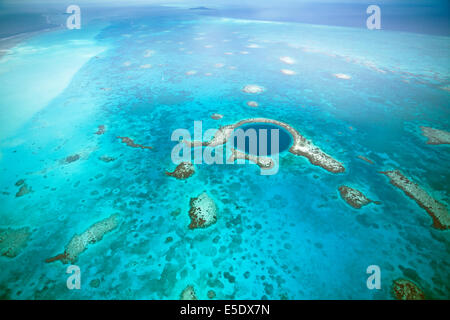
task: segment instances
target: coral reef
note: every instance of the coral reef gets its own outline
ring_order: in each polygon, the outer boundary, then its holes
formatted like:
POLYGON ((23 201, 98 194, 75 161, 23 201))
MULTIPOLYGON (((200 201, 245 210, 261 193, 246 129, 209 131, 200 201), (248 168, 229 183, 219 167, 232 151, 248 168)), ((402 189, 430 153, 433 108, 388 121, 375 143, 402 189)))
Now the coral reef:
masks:
POLYGON ((305 138, 292 127, 284 122, 266 118, 252 118, 243 120, 231 125, 227 125, 219 128, 212 139, 208 141, 195 141, 185 140, 182 142, 191 147, 207 146, 214 147, 225 144, 232 134, 235 128, 248 123, 269 123, 277 125, 287 130, 292 136, 294 140, 293 144, 289 150, 292 154, 305 157, 314 165, 319 166, 332 173, 341 173, 345 171, 345 167, 340 162, 324 152, 310 141, 305 138))
POLYGON ((213 113, 211 116, 212 119, 217 120, 222 119, 223 117, 223 115, 217 113, 213 113))
POLYGON ((208 298, 210 299, 214 299, 216 296, 216 294, 214 290, 209 290, 207 294, 208 298))
POLYGON ((106 130, 106 129, 104 125, 99 125, 98 128, 97 132, 94 134, 100 135, 104 134, 106 130))
POLYGON ((264 88, 257 85, 246 85, 242 90, 243 92, 253 94, 257 94, 261 93, 265 90, 264 88))
POLYGON ((172 173, 167 171, 165 173, 166 175, 174 177, 178 179, 186 179, 193 175, 195 172, 193 164, 190 162, 181 162, 175 169, 172 173))
MULTIPOLYGON (((32 192, 33 191, 31 187, 29 187, 23 180, 23 182, 19 184, 21 186, 19 190, 16 194, 15 196, 18 197, 20 197, 32 192)), ((16 183, 17 186, 18 184, 20 180, 17 182, 16 183)))
POLYGON ((127 144, 125 145, 135 148, 148 149, 152 149, 154 148, 150 146, 146 146, 141 144, 136 144, 131 138, 127 137, 123 137, 117 136, 118 139, 121 139, 121 142, 127 144))
POLYGON ((181 209, 179 208, 177 208, 177 209, 171 212, 170 214, 172 217, 176 217, 177 216, 181 213, 181 209))
POLYGON ((72 155, 67 157, 63 160, 63 163, 68 164, 76 161, 80 159, 81 158, 79 154, 74 154, 76 155, 72 155))
POLYGON ((26 245, 31 233, 28 227, 22 227, 24 228, 16 229, 9 228, 7 229, 0 229, 0 255, 12 258, 16 257, 20 252, 26 245))
POLYGON ((194 288, 192 285, 188 285, 182 292, 180 296, 180 300, 197 300, 197 299, 194 288))
POLYGON ((356 209, 360 209, 362 207, 371 203, 380 204, 380 202, 378 201, 374 201, 366 197, 363 193, 356 189, 343 185, 338 188, 338 189, 342 198, 343 199, 351 206, 356 209))
POLYGON ((245 159, 250 161, 256 164, 262 169, 272 169, 274 166, 274 162, 270 157, 258 156, 253 155, 242 152, 233 148, 231 148, 231 154, 229 160, 230 161, 234 161, 238 159, 245 159))
POLYGON ((100 285, 100 279, 94 279, 89 282, 90 287, 94 288, 98 288, 100 285))
POLYGON ((115 160, 115 158, 110 156, 104 155, 103 155, 99 157, 99 161, 100 160, 104 162, 111 162, 115 160))
POLYGON ((431 196, 422 188, 417 184, 406 177, 398 170, 381 172, 380 173, 384 174, 390 178, 390 183, 395 186, 404 191, 406 195, 416 201, 419 206, 426 210, 433 220, 433 227, 438 229, 445 230, 450 228, 450 215, 446 206, 435 199, 431 196))
POLYGON ((444 144, 450 144, 450 132, 429 127, 427 127, 421 126, 422 134, 426 137, 428 138, 427 144, 435 145, 444 144))
POLYGON ((59 260, 64 264, 73 263, 77 260, 79 255, 86 250, 89 245, 97 242, 101 240, 105 234, 110 232, 117 227, 119 222, 119 218, 118 214, 114 214, 109 217, 94 224, 81 234, 79 235, 74 235, 67 245, 63 253, 55 256, 46 260, 47 263, 53 262, 59 260))
POLYGON ((145 57, 150 57, 156 52, 153 50, 146 50, 144 56, 145 57))
POLYGON ((217 207, 213 199, 209 197, 207 193, 204 192, 196 198, 190 198, 190 204, 189 217, 191 218, 191 222, 189 226, 190 229, 201 228, 205 228, 217 222, 217 207))
POLYGON ((255 101, 248 101, 247 104, 249 107, 253 107, 255 108, 259 106, 259 104, 255 101))
POLYGON ((406 279, 398 279, 393 281, 392 290, 392 294, 396 300, 425 300, 425 295, 420 287, 411 281, 406 279))
POLYGON ((374 164, 374 162, 366 157, 361 155, 358 155, 358 158, 368 163, 373 164, 374 164))

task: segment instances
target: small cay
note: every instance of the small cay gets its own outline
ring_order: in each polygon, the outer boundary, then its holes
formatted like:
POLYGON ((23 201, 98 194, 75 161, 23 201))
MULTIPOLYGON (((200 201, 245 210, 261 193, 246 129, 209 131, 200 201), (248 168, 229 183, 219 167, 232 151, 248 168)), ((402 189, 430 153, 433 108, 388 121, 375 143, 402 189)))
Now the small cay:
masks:
POLYGON ((16 229, 9 228, 7 229, 0 229, 0 255, 5 257, 12 258, 16 257, 22 250, 26 245, 30 237, 31 233, 28 227, 22 227, 24 228, 16 229))
POLYGON ((64 264, 73 263, 77 260, 80 254, 86 250, 89 244, 95 243, 101 240, 105 234, 109 233, 117 227, 119 222, 119 218, 118 214, 114 214, 109 217, 94 224, 81 234, 80 235, 76 235, 70 240, 63 253, 59 254, 54 257, 47 259, 46 262, 49 263, 59 260, 64 264))
POLYGON ((195 172, 193 164, 190 162, 181 162, 175 169, 172 173, 167 171, 165 173, 166 175, 174 177, 178 179, 186 179, 193 175, 195 172))
POLYGON ((189 226, 190 229, 202 228, 206 228, 213 224, 217 222, 217 207, 213 199, 209 197, 207 193, 204 192, 196 198, 191 198, 190 203, 189 217, 191 218, 191 222, 189 226))
POLYGON ((429 127, 425 127, 423 126, 419 128, 421 128, 422 132, 423 135, 428 138, 427 144, 435 145, 444 144, 450 144, 450 132, 449 132, 442 130, 436 129, 429 127))

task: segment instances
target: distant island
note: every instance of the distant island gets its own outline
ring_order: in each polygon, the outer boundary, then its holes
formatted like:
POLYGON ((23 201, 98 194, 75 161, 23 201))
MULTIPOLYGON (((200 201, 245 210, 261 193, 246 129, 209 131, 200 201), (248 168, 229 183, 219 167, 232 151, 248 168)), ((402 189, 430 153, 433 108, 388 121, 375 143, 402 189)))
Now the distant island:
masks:
POLYGON ((202 6, 199 7, 189 8, 189 10, 214 10, 214 9, 202 6))

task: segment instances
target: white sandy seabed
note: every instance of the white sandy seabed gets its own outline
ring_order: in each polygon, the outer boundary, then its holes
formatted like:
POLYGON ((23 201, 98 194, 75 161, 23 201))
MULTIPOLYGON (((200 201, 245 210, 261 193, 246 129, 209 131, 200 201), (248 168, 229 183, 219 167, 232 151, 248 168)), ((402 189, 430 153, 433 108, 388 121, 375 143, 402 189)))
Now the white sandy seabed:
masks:
POLYGON ((46 106, 68 86, 72 78, 83 65, 92 58, 108 48, 98 45, 94 39, 101 29, 100 27, 87 30, 62 30, 41 34, 25 41, 9 50, 9 54, 3 56, 0 60, 0 141, 2 142, 22 126, 35 114, 46 106))

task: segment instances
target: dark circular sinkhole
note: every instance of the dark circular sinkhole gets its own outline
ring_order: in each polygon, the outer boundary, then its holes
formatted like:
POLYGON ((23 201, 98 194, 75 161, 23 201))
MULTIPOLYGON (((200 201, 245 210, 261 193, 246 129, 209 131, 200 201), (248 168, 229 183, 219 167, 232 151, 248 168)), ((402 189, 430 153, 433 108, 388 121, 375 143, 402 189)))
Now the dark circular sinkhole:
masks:
MULTIPOLYGON (((293 142, 291 134, 283 128, 274 124, 266 123, 250 123, 237 127, 230 138, 229 142, 233 142, 236 149, 252 155, 261 156, 271 156, 269 155, 280 153, 290 148, 293 142), (245 143, 244 147, 238 145, 238 138, 239 134, 236 130, 242 129, 245 135, 245 143), (260 149, 260 142, 262 142, 265 140, 267 148, 267 152, 264 154, 264 150, 260 149), (278 151, 275 144, 277 140, 276 138, 276 134, 273 130, 278 130, 278 151), (252 140, 257 142, 252 142, 253 148, 251 146, 251 141, 250 137, 253 137, 252 140), (274 143, 272 146, 272 135, 274 135, 274 143), (256 153, 254 151, 256 147, 256 153), (266 136, 264 133, 265 130, 266 136)), ((243 138, 241 135, 241 142, 243 138)))

